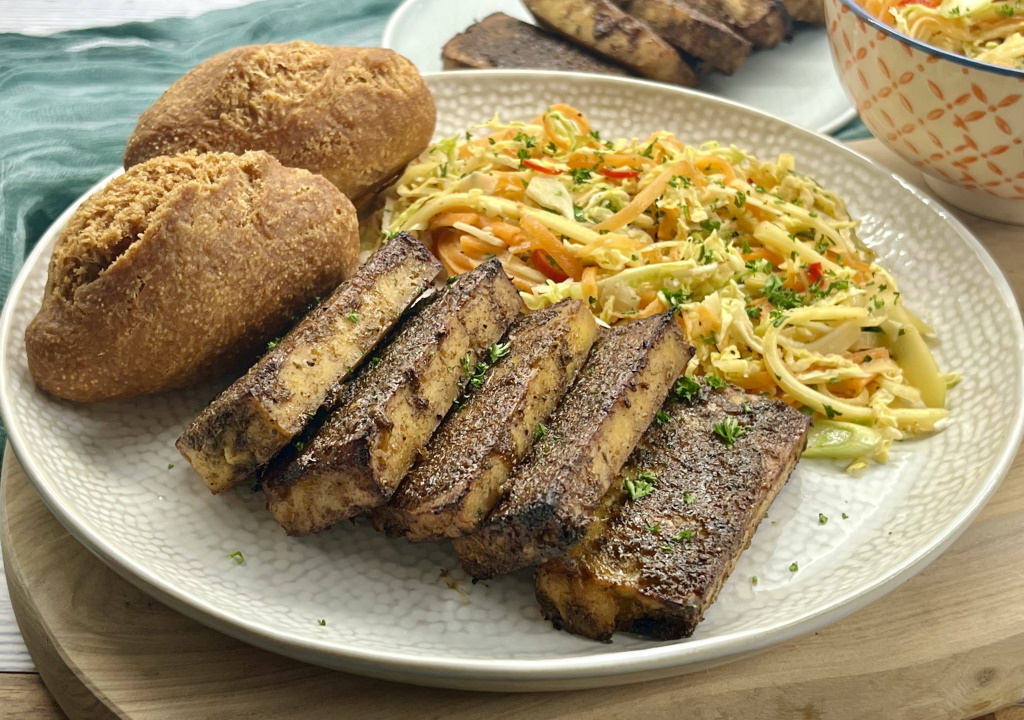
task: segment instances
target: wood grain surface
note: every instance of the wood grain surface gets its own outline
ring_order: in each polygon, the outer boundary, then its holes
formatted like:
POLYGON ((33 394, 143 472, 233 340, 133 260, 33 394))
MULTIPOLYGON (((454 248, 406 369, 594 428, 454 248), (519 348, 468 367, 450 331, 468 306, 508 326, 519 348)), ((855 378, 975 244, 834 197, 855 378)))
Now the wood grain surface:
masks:
MULTIPOLYGON (((1024 478, 1024 456, 1018 456, 999 491, 972 526, 941 558, 884 598, 822 631, 724 666, 666 680, 577 692, 517 694, 477 693, 413 687, 323 670, 249 647, 178 615, 120 579, 67 534, 32 490, 12 454, 8 453, 0 486, 4 558, 14 607, 27 643, 44 681, 72 720, 120 718, 136 720, 181 720, 191 718, 397 718, 564 718, 813 719, 958 720, 981 717, 991 720, 1024 720, 1024 709, 1002 709, 1024 697, 1024 478)), ((49 720, 62 717, 28 675, 0 675, 0 719, 49 720)), ((1019 299, 1024 289, 1021 230, 962 215, 1003 267, 1019 299)), ((895 167, 900 162, 871 140, 856 149, 895 167)), ((913 182, 916 174, 903 168, 902 173, 913 182)))

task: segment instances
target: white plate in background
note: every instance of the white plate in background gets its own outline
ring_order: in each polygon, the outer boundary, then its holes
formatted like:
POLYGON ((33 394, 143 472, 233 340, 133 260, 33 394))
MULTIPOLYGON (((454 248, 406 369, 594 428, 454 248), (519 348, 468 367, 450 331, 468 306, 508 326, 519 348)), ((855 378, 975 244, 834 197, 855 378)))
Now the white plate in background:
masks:
POLYGON ((798 169, 839 193, 863 224, 858 233, 895 277, 907 303, 938 331, 935 355, 942 369, 962 371, 964 381, 950 393, 951 423, 942 433, 894 446, 890 463, 853 478, 832 462, 802 460, 692 639, 662 643, 619 633, 611 644, 596 643, 554 630, 538 613, 529 571, 473 585, 459 569, 449 546, 388 539, 363 522, 344 523, 311 538, 287 538, 265 510, 262 497, 242 487, 215 497, 176 451, 172 443, 218 388, 205 387, 115 403, 77 404, 53 399, 35 388, 27 367, 23 335, 42 298, 50 249, 70 210, 43 237, 14 284, 0 320, 0 409, 16 454, 43 500, 73 535, 128 580, 193 619, 247 642, 322 666, 406 682, 468 689, 541 690, 601 686, 678 674, 721 663, 815 630, 882 596, 923 568, 960 534, 995 490, 1019 445, 1024 419, 1024 326, 1006 281, 976 239, 955 219, 916 190, 837 142, 732 103, 659 84, 591 75, 504 71, 464 71, 427 76, 438 107, 438 136, 452 135, 499 112, 504 119, 529 119, 554 101, 573 103, 605 137, 640 136, 665 128, 695 144, 708 138, 738 145, 766 159, 783 151, 795 154, 798 169), (245 555, 241 566, 228 556, 238 550, 245 555))
MULTIPOLYGON (((856 116, 856 111, 848 99, 834 69, 825 28, 796 24, 791 40, 769 50, 754 51, 740 70, 730 76, 715 72, 703 78, 698 90, 757 109, 814 131, 828 133, 838 130, 856 116)), ((447 41, 474 23, 495 12, 502 12, 518 19, 536 24, 526 7, 518 0, 407 0, 391 15, 383 35, 382 46, 392 49, 410 59, 422 73, 442 70, 441 50, 447 41)))

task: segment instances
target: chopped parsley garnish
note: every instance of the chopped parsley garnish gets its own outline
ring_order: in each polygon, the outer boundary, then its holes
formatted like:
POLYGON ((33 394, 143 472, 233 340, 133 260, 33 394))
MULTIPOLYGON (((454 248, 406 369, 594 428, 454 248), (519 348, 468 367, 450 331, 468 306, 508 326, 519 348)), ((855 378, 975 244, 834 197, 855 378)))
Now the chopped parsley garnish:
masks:
POLYGON ((695 533, 695 531, 691 529, 686 529, 679 532, 672 536, 672 540, 676 542, 680 542, 692 539, 695 533))
POLYGON ((586 222, 587 219, 584 208, 578 205, 573 204, 573 211, 574 217, 576 221, 581 223, 586 222))
POLYGON ((489 348, 489 358, 490 364, 494 364, 498 360, 508 355, 510 351, 510 342, 504 343, 494 343, 489 348))
POLYGON ((584 183, 589 180, 592 174, 591 170, 586 168, 579 168, 577 169, 572 169, 569 171, 573 181, 573 183, 579 185, 584 183))
POLYGON ((744 308, 748 317, 755 320, 759 318, 762 313, 762 309, 760 307, 748 305, 744 308))
POLYGON ((228 557, 234 560, 236 564, 244 564, 245 560, 243 553, 239 551, 236 551, 229 554, 228 553, 228 557))
POLYGON ((375 367, 380 364, 382 358, 378 357, 373 357, 369 362, 369 366, 371 367, 375 367))
POLYGON ((272 350, 278 346, 281 342, 281 338, 275 338, 267 343, 267 351, 272 350))
POLYGON ((174 464, 170 463, 169 463, 167 467, 168 471, 169 470, 174 468, 174 464))
POLYGON ((782 280, 774 274, 770 274, 767 279, 764 287, 763 294, 772 304, 776 309, 787 310, 803 306, 803 300, 800 295, 793 290, 789 289, 783 287, 782 280))
POLYGON ((690 295, 681 289, 671 290, 662 287, 661 293, 670 307, 677 309, 690 300, 690 295))
POLYGON ((549 431, 547 427, 543 423, 538 423, 532 434, 533 439, 536 441, 541 439, 547 435, 549 431))
POLYGON ((710 374, 705 376, 705 380, 710 387, 717 389, 721 389, 726 387, 727 383, 720 377, 714 374, 710 374))
POLYGON ((294 447, 297 452, 302 452, 305 446, 305 442, 301 441, 297 441, 294 443, 294 447))
POLYGON ((999 7, 999 12, 1002 16, 1006 18, 1010 18, 1014 16, 1015 12, 1014 8, 1008 4, 1004 4, 999 7))
POLYGON ((653 533, 651 534, 656 534, 660 533, 660 529, 661 523, 659 522, 652 525, 644 525, 644 527, 647 531, 653 533))
POLYGON ((751 579, 751 584, 755 586, 758 585, 759 580, 757 576, 752 576, 751 579))
POLYGON ((734 417, 729 416, 722 421, 714 424, 713 429, 714 433, 731 449, 739 437, 743 435, 747 432, 746 428, 740 425, 734 417))
POLYGON ((326 626, 326 620, 324 619, 318 619, 317 622, 318 626, 322 626, 320 627, 326 626))
POLYGON ((718 230, 721 226, 720 222, 707 219, 700 222, 700 226, 702 230, 709 234, 718 230))
POLYGON ((691 377, 683 375, 674 384, 671 393, 674 399, 692 404, 699 394, 701 387, 700 383, 691 377))
POLYGON ((818 517, 818 521, 820 525, 825 525, 828 521, 828 517, 821 513, 819 513, 818 517))
POLYGON ((746 194, 741 191, 738 191, 734 199, 734 205, 738 208, 742 208, 746 203, 746 194))
POLYGON ((350 322, 357 323, 359 322, 360 317, 358 312, 353 311, 346 315, 346 317, 350 322))
POLYGON ((693 504, 695 501, 695 496, 692 492, 686 491, 683 494, 683 500, 685 504, 693 504))
POLYGON ((796 572, 800 569, 797 562, 793 562, 789 567, 790 572, 796 572))
POLYGON ((527 148, 531 148, 535 147, 536 143, 536 139, 534 137, 518 131, 513 140, 522 144, 527 148))
POLYGON ((654 423, 658 425, 662 425, 666 423, 670 420, 670 415, 666 412, 660 409, 655 415, 654 419, 654 423))
POLYGON ((841 412, 837 411, 831 406, 826 404, 822 406, 828 419, 832 419, 843 414, 841 412))
POLYGON ((844 520, 849 518, 849 515, 844 512, 841 516, 844 520))
POLYGON ((631 500, 637 500, 651 494, 657 481, 657 477, 652 473, 647 470, 638 474, 636 478, 628 478, 624 481, 623 486, 624 490, 629 494, 631 500))

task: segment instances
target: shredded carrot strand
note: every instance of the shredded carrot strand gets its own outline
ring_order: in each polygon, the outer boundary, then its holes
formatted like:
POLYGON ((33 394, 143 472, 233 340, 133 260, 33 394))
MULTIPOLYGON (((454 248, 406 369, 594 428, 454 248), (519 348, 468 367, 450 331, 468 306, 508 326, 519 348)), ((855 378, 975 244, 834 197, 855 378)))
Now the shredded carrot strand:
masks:
POLYGON ((583 269, 582 265, 565 247, 562 242, 541 223, 528 215, 523 215, 520 221, 523 230, 527 237, 532 241, 534 249, 540 250, 548 254, 568 276, 577 281, 581 278, 583 269))

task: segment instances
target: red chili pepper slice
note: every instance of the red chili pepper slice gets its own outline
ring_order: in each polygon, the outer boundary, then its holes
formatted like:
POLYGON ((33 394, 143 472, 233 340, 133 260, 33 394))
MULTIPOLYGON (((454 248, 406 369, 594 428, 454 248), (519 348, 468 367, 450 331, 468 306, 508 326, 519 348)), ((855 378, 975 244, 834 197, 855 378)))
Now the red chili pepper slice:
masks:
POLYGON ((559 170, 546 166, 532 159, 524 159, 521 163, 525 166, 539 172, 551 175, 557 175, 561 174, 559 170))
POLYGON ((543 274, 555 282, 561 282, 566 280, 570 277, 565 273, 551 260, 547 254, 539 250, 535 250, 532 255, 533 265, 543 274))
POLYGON ((639 171, 629 168, 602 168, 597 172, 606 177, 612 179, 621 179, 634 178, 639 176, 639 171))
POLYGON ((813 282, 817 281, 823 276, 822 264, 818 262, 807 265, 807 272, 809 279, 813 282))

